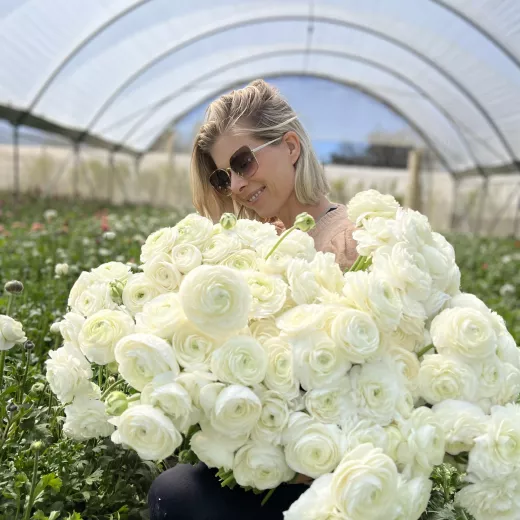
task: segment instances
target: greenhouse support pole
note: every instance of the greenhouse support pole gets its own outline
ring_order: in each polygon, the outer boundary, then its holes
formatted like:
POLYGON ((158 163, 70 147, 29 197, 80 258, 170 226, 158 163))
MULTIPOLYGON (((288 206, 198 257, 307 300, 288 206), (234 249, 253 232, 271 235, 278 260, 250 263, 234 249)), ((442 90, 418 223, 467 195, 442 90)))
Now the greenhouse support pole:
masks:
POLYGON ((515 214, 513 222, 513 230, 512 228, 513 237, 517 238, 519 223, 520 225, 520 194, 517 199, 515 214))
POLYGON ((73 195, 76 199, 79 195, 79 189, 80 163, 81 160, 80 155, 80 146, 78 142, 74 142, 74 159, 73 182, 73 195))
POLYGON ((18 200, 20 196, 20 166, 19 133, 19 126, 14 124, 13 129, 13 190, 16 200, 18 200))
POLYGON ((115 162, 114 157, 114 152, 112 149, 109 153, 109 164, 108 187, 108 201, 112 203, 114 194, 114 177, 116 174, 115 162))
POLYGON ((489 178, 485 176, 481 190, 481 194, 479 202, 478 212, 476 216, 474 231, 474 233, 478 235, 480 233, 483 221, 483 214, 485 209, 485 205, 487 198, 489 190, 489 178))
POLYGON ((422 153, 421 149, 410 149, 408 156, 408 161, 409 181, 407 189, 405 206, 417 211, 421 211, 421 175, 422 153))
POLYGON ((461 179, 455 177, 453 180, 452 203, 451 213, 450 226, 450 230, 453 231, 458 223, 457 205, 457 201, 459 193, 461 179))

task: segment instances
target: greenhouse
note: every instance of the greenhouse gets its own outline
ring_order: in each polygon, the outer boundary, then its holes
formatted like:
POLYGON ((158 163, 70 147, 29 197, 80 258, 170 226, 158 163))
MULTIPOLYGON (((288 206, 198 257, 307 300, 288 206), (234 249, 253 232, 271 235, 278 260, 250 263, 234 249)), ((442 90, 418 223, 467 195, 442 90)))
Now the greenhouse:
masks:
POLYGON ((520 0, 71 0, 0 0, 0 288, 0 520, 233 520, 238 518, 283 520, 512 520, 520 518, 520 131, 520 0))

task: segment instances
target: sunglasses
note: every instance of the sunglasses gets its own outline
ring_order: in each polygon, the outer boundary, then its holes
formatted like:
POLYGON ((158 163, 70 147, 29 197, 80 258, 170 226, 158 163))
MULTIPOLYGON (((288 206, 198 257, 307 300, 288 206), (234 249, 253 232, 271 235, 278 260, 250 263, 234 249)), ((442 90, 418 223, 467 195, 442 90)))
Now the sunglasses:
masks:
POLYGON ((248 146, 244 146, 238 149, 231 157, 229 163, 231 167, 224 169, 220 168, 213 171, 209 178, 210 183, 217 192, 229 196, 231 193, 231 173, 233 172, 245 179, 249 179, 253 177, 257 171, 259 166, 255 153, 268 146, 283 138, 283 135, 273 140, 263 144, 253 149, 248 146))

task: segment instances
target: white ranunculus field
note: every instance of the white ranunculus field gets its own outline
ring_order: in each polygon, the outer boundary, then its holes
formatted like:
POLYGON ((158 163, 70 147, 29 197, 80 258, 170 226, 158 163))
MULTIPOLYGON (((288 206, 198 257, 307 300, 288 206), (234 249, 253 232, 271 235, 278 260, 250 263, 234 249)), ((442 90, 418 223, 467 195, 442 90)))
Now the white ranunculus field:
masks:
POLYGON ((0 298, 0 520, 146 519, 146 496, 153 478, 174 464, 204 462, 227 487, 241 486, 267 499, 301 474, 312 479, 307 491, 284 513, 285 520, 516 520, 520 517, 520 323, 520 243, 512 239, 490 239, 465 235, 444 236, 434 231, 424 214, 402 208, 392 196, 370 190, 358 193, 348 204, 349 218, 356 223, 359 258, 348 272, 342 272, 330 253, 317 252, 307 231, 315 224, 309 215, 299 215, 293 228, 278 236, 274 226, 224 215, 217 225, 197 214, 179 215, 157 209, 78 207, 62 202, 27 200, 13 211, 2 210, 0 273, 4 291, 0 298))

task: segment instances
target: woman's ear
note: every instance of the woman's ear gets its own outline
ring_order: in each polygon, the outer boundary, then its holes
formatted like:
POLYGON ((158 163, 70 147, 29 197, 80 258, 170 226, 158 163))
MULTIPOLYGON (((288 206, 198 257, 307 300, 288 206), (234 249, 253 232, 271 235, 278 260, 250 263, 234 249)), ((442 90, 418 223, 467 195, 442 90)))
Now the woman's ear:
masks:
POLYGON ((299 137, 297 133, 293 131, 288 131, 284 137, 284 141, 288 149, 289 153, 289 157, 293 165, 296 163, 300 155, 301 151, 300 141, 299 137))

